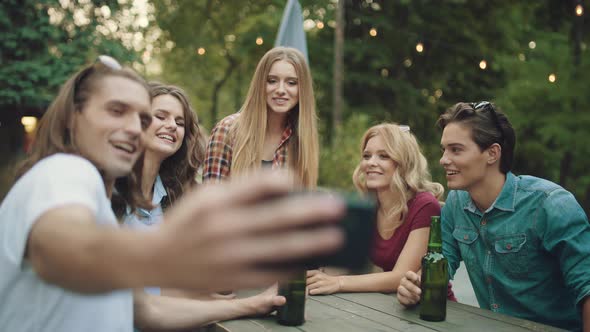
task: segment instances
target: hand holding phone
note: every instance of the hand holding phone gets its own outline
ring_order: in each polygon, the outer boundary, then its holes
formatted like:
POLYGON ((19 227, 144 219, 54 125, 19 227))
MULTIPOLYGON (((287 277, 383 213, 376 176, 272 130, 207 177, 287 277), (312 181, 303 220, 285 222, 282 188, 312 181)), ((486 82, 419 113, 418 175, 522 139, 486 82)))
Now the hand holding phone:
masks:
POLYGON ((368 261, 370 252, 372 245, 376 221, 376 204, 375 200, 369 197, 363 197, 355 193, 347 193, 345 194, 338 194, 346 201, 347 210, 345 217, 337 224, 344 234, 345 242, 342 248, 334 254, 319 257, 315 257, 305 263, 305 266, 309 269, 324 266, 344 267, 351 269, 359 269, 365 267, 368 261))

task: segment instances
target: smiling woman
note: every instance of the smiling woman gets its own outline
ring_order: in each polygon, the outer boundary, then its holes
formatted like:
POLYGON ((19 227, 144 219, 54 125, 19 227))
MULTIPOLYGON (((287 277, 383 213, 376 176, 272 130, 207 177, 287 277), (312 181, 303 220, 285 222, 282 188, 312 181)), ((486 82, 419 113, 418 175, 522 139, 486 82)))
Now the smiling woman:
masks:
POLYGON ((134 170, 137 177, 141 179, 141 191, 145 199, 152 202, 153 209, 141 209, 135 212, 128 203, 135 188, 123 178, 116 185, 118 191, 121 195, 115 198, 113 204, 118 215, 127 215, 125 223, 136 227, 149 226, 155 223, 159 223, 163 214, 163 209, 171 205, 196 183, 197 170, 203 164, 206 138, 200 126, 197 115, 192 108, 185 92, 179 87, 154 82, 150 84, 150 94, 153 99, 151 107, 152 121, 142 138, 145 149, 144 157, 138 162, 134 170))
POLYGON ((311 74, 303 55, 295 48, 276 47, 267 52, 259 62, 252 79, 246 99, 239 112, 222 119, 213 130, 207 148, 204 171, 204 180, 217 182, 228 178, 232 175, 248 172, 266 165, 273 169, 286 167, 292 170, 300 186, 313 189, 317 184, 319 152, 315 105, 311 74))
MULTIPOLYGON (((353 175, 353 181, 359 192, 374 194, 378 201, 377 227, 374 232, 374 239, 370 260, 384 272, 361 275, 347 275, 333 276, 318 270, 308 272, 308 287, 312 295, 342 292, 395 292, 405 272, 409 270, 416 271, 420 268, 421 259, 426 252, 430 225, 430 217, 440 215, 440 206, 438 200, 442 198, 444 190, 441 184, 432 182, 425 157, 422 154, 416 139, 408 127, 390 123, 384 123, 368 129, 361 141, 361 159, 353 175)), ((454 300, 454 296, 449 288, 449 298, 454 300)))

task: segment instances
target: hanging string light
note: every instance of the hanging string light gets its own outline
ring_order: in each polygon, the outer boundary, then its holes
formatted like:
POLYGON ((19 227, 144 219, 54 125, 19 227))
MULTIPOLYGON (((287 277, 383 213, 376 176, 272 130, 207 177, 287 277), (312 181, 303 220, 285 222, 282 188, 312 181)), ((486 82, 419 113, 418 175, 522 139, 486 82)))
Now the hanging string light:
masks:
POLYGON ((548 81, 551 83, 555 83, 556 81, 556 75, 553 73, 551 73, 548 77, 548 81))
POLYGON ((376 37, 377 35, 377 30, 375 28, 371 28, 369 32, 370 36, 372 37, 376 37))
POLYGON ((483 70, 485 70, 487 68, 487 64, 486 60, 481 60, 479 63, 479 68, 483 70))
POLYGON ((202 54, 203 56, 206 52, 205 48, 202 47, 198 48, 197 53, 197 54, 202 56, 202 54))
POLYGON ((424 46, 420 41, 416 46, 416 50, 418 53, 422 53, 424 50, 424 46))
POLYGON ((257 37, 256 40, 256 44, 258 45, 262 45, 264 42, 262 37, 257 37))
POLYGON ((21 119, 21 124, 23 125, 26 132, 29 133, 33 132, 36 129, 37 125, 38 122, 36 117, 30 116, 23 116, 21 119))
POLYGON ((528 45, 530 49, 535 49, 536 47, 536 42, 534 41, 530 41, 528 45))
POLYGON ((575 8, 575 12, 577 16, 582 16, 584 12, 583 6, 580 4, 578 4, 575 8))

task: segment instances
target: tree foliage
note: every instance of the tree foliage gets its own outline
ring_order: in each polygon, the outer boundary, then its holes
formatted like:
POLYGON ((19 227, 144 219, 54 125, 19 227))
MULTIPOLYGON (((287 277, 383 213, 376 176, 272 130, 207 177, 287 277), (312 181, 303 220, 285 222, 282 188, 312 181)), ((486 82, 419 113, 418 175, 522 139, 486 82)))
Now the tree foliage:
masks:
POLYGON ((133 10, 131 2, 120 0, 88 0, 84 1, 64 0, 2 0, 0 4, 0 71, 0 156, 0 199, 13 179, 11 170, 15 161, 23 154, 24 130, 20 122, 23 115, 41 115, 66 79, 83 65, 93 61, 98 54, 107 54, 115 57, 123 63, 128 63, 139 60, 137 54, 142 45, 137 43, 141 36, 136 34, 144 29, 148 20, 138 21, 138 13, 133 10))
POLYGON ((154 0, 157 26, 163 31, 158 46, 162 51, 160 59, 163 69, 159 78, 183 86, 192 96, 200 117, 209 128, 223 116, 238 111, 258 59, 274 44, 275 31, 280 21, 283 1, 277 0, 223 0, 176 0, 154 0), (262 38, 263 45, 256 45, 256 38, 262 38), (203 54, 198 53, 201 47, 203 54))
MULTIPOLYGON (((438 165, 440 132, 435 127, 436 118, 447 108, 458 101, 492 100, 506 112, 516 128, 518 137, 514 172, 541 176, 560 183, 573 192, 586 209, 590 208, 590 176, 585 171, 590 165, 585 140, 590 100, 586 90, 590 83, 585 74, 590 62, 586 48, 588 41, 587 10, 583 18, 575 18, 574 10, 575 1, 552 0, 519 2, 504 0, 443 0, 345 0, 345 20, 344 125, 340 132, 331 132, 333 42, 336 0, 300 0, 306 22, 310 62, 314 80, 322 137, 334 136, 334 145, 323 144, 320 181, 322 186, 351 188, 350 176, 358 157, 358 143, 365 128, 385 120, 408 124, 421 142, 436 180, 445 183, 442 171, 438 165), (552 72, 557 80, 552 83, 547 80, 552 72)), ((209 128, 221 117, 239 109, 258 60, 273 45, 286 0, 154 0, 156 23, 162 34, 157 43, 162 71, 159 78, 185 87, 191 94, 198 113, 209 128), (255 44, 256 38, 262 38, 262 45, 255 44), (199 56, 199 48, 206 50, 199 56)))
POLYGON ((45 108, 65 79, 82 65, 88 62, 98 54, 105 53, 125 61, 136 60, 135 53, 122 45, 115 33, 122 25, 118 23, 119 15, 124 10, 128 10, 129 4, 123 5, 115 0, 105 0, 85 1, 83 5, 70 1, 44 0, 40 1, 22 0, 5 0, 0 5, 0 28, 3 32, 0 36, 0 64, 0 106, 3 112, 16 111, 37 112, 45 108))

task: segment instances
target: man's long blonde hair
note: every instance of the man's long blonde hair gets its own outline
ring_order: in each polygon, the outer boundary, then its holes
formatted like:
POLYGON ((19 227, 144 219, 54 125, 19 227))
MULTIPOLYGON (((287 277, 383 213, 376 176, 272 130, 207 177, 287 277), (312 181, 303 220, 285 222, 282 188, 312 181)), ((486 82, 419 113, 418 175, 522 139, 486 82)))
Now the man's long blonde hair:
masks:
MULTIPOLYGON (((399 215, 404 219, 407 214, 407 202, 413 198, 420 192, 430 192, 440 201, 444 193, 444 188, 440 183, 432 182, 426 158, 423 155, 416 139, 409 131, 402 131, 398 125, 393 123, 384 123, 372 127, 367 130, 362 139, 360 149, 361 157, 369 140, 374 137, 380 136, 385 143, 385 151, 397 167, 390 181, 390 190, 398 194, 401 199, 385 214, 388 217, 399 215)), ((365 193, 368 192, 365 176, 365 173, 361 171, 360 162, 353 174, 353 182, 358 190, 365 193)))
POLYGON ((298 78, 299 102, 288 114, 288 123, 294 129, 287 148, 288 167, 294 171, 297 179, 304 188, 315 188, 317 183, 319 156, 319 148, 317 128, 317 118, 315 108, 315 101, 311 74, 303 54, 294 48, 282 47, 275 47, 266 53, 259 62, 252 79, 245 101, 240 110, 240 115, 236 120, 231 132, 234 139, 231 171, 233 175, 261 167, 261 159, 267 126, 267 118, 266 85, 271 66, 277 61, 284 60, 293 65, 298 78))

